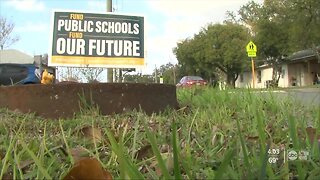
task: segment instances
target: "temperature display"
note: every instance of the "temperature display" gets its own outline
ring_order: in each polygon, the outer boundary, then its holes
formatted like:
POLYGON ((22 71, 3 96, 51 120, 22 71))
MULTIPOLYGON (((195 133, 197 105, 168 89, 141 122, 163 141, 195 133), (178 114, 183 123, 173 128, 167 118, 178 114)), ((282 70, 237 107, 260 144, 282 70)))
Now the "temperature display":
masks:
POLYGON ((270 148, 270 150, 269 148, 267 152, 268 154, 268 162, 271 164, 275 164, 279 161, 280 157, 280 152, 281 154, 280 148, 270 148))

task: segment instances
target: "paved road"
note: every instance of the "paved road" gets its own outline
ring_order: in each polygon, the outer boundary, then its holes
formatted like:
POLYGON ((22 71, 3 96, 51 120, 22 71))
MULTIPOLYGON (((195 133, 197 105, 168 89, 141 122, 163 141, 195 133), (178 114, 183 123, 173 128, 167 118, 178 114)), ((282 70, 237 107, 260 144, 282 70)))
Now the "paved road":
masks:
POLYGON ((283 91, 277 92, 275 92, 278 96, 283 97, 289 97, 302 103, 305 105, 310 106, 318 106, 320 109, 320 88, 305 88, 301 89, 288 89, 283 91))
MULTIPOLYGON (((288 89, 269 91, 271 90, 252 91, 252 93, 256 93, 263 96, 267 96, 271 95, 273 96, 275 95, 278 100, 284 100, 289 98, 292 99, 298 103, 301 103, 306 106, 312 106, 319 107, 320 110, 320 88, 302 88, 300 89, 288 89)), ((235 93, 233 92, 228 92, 231 93, 235 93)))

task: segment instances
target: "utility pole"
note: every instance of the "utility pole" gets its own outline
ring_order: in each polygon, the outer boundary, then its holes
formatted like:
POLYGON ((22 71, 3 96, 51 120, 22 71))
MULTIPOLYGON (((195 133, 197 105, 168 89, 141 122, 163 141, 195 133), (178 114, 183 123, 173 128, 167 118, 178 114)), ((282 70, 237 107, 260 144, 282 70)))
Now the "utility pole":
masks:
POLYGON ((157 83, 157 77, 158 79, 157 74, 157 66, 155 64, 155 83, 157 83))
POLYGON ((123 75, 122 69, 120 67, 119 70, 119 78, 118 82, 122 83, 123 75))
MULTIPOLYGON (((112 84, 113 80, 113 69, 111 68, 107 68, 107 82, 111 82, 112 84)), ((106 6, 107 12, 112 12, 112 0, 106 0, 107 4, 106 2, 106 6)))

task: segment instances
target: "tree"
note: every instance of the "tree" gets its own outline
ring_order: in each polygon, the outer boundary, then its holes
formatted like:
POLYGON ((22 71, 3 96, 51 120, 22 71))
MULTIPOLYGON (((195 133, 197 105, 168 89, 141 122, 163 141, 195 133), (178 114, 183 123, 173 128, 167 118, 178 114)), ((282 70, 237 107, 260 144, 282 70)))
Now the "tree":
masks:
POLYGON ((258 53, 259 56, 264 59, 264 63, 273 66, 272 77, 272 86, 278 86, 279 79, 281 75, 281 65, 285 59, 286 55, 290 53, 289 44, 290 42, 289 37, 289 33, 287 27, 289 26, 285 19, 287 19, 286 10, 287 12, 285 5, 281 4, 284 2, 277 0, 273 1, 265 1, 265 2, 261 9, 260 17, 256 23, 257 25, 255 38, 259 48, 258 53))
POLYGON ((173 52, 176 56, 177 60, 178 60, 181 67, 180 69, 181 73, 185 74, 186 75, 192 75, 197 74, 197 68, 195 63, 196 61, 193 55, 198 49, 195 46, 195 40, 193 39, 187 39, 189 38, 177 43, 177 48, 176 46, 173 50, 173 52))
POLYGON ((205 51, 207 61, 211 62, 211 64, 226 75, 227 83, 233 87, 235 86, 235 82, 239 75, 248 65, 247 57, 246 52, 242 50, 245 46, 250 38, 249 32, 247 28, 238 24, 232 23, 226 23, 224 24, 213 24, 209 25, 206 31, 208 37, 206 38, 207 44, 205 51))
POLYGON ((287 12, 287 16, 285 20, 288 22, 289 26, 290 49, 292 53, 293 52, 303 49, 311 48, 316 45, 319 45, 320 39, 320 0, 306 0, 302 1, 292 0, 286 0, 286 2, 285 7, 289 9, 285 12, 287 12))
POLYGON ((5 18, 4 17, 0 17, 0 49, 2 50, 9 47, 13 44, 19 40, 19 38, 18 36, 14 36, 12 33, 15 26, 14 23, 13 23, 9 21, 5 18))
POLYGON ((161 65, 160 68, 155 69, 157 72, 153 72, 154 77, 156 73, 157 73, 157 76, 162 76, 165 84, 176 84, 179 79, 184 75, 180 74, 179 69, 180 69, 179 65, 173 64, 169 62, 170 63, 164 64, 166 65, 161 65))
POLYGON ((262 5, 257 3, 253 1, 250 2, 243 6, 236 12, 227 11, 227 18, 224 22, 238 23, 246 25, 251 30, 251 34, 254 35, 256 31, 257 26, 257 22, 260 18, 261 17, 260 12, 261 14, 261 9, 262 5))
POLYGON ((154 81, 154 79, 152 75, 143 75, 139 73, 134 75, 128 74, 126 74, 122 77, 124 77, 124 82, 137 83, 153 83, 154 81))
POLYGON ((80 78, 79 68, 73 67, 60 67, 58 70, 58 72, 57 77, 59 74, 62 79, 62 81, 66 81, 81 82, 81 76, 80 78))
POLYGON ((199 75, 209 80, 210 81, 217 78, 224 79, 221 75, 221 72, 229 85, 235 87, 235 82, 238 76, 248 64, 247 57, 245 51, 242 51, 249 39, 249 33, 247 27, 235 23, 227 22, 223 24, 210 24, 205 28, 204 28, 191 39, 187 39, 178 44, 174 51, 182 70, 190 73, 191 71, 195 75, 199 75))
MULTIPOLYGON (((287 53, 286 49, 288 42, 288 34, 286 29, 287 23, 281 23, 282 15, 281 11, 284 11, 281 1, 277 0, 273 0, 271 1, 265 0, 263 5, 256 3, 252 1, 243 6, 237 11, 237 15, 233 12, 228 12, 228 21, 233 21, 238 23, 243 24, 248 27, 251 31, 252 38, 258 47, 258 58, 263 60, 263 64, 270 64, 273 68, 273 73, 272 77, 273 81, 273 84, 277 84, 281 71, 279 65, 283 59, 285 53, 287 53)), ((260 61, 257 65, 261 65, 260 61)))
POLYGON ((99 82, 100 80, 100 78, 99 77, 104 70, 104 68, 91 68, 87 67, 89 68, 81 68, 80 67, 79 72, 84 79, 88 82, 90 83, 93 82, 99 82))
POLYGON ((192 38, 188 38, 176 44, 178 46, 173 49, 173 53, 175 54, 178 61, 179 72, 180 76, 178 77, 181 77, 185 75, 198 75, 204 78, 209 80, 210 82, 214 79, 216 79, 216 76, 214 68, 205 61, 205 57, 204 48, 205 46, 204 41, 206 37, 203 31, 201 31, 192 38))

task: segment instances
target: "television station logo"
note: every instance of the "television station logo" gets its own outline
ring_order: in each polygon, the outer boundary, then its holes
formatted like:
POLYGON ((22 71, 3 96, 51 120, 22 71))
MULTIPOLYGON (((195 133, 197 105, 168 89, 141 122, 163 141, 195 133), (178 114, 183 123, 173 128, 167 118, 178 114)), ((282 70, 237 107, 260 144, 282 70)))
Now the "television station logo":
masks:
POLYGON ((288 150, 287 156, 288 160, 293 161, 298 159, 299 160, 308 160, 309 152, 304 150, 298 151, 292 150, 288 150))

